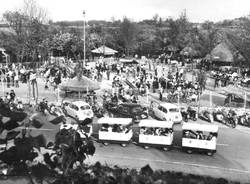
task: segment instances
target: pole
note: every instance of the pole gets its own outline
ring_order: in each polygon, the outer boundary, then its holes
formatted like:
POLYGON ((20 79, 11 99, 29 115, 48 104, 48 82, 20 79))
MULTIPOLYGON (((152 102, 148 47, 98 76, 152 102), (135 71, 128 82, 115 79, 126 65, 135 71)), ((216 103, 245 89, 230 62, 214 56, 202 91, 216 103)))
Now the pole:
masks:
POLYGON ((211 90, 209 94, 210 94, 210 108, 212 108, 212 95, 211 90))
POLYGON ((246 109, 247 97, 246 92, 244 92, 244 99, 245 97, 244 102, 244 107, 246 113, 246 109))
POLYGON ((178 94, 178 106, 180 106, 180 100, 179 91, 178 94))
POLYGON ((60 93, 59 84, 57 88, 58 88, 57 99, 58 97, 58 103, 60 103, 60 98, 59 100, 60 96, 60 93))
POLYGON ((4 98, 5 92, 4 82, 4 78, 3 76, 1 80, 2 84, 3 96, 4 98))
POLYGON ((84 55, 83 68, 85 66, 86 52, 86 44, 85 31, 85 10, 83 11, 84 23, 84 30, 83 34, 84 40, 84 55))

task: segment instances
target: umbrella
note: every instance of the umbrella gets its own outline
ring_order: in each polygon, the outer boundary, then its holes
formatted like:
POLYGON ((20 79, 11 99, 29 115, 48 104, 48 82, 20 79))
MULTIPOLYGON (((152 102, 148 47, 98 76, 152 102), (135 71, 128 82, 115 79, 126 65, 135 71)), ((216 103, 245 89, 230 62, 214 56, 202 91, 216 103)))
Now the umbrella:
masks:
POLYGON ((76 77, 72 79, 70 79, 66 81, 59 85, 60 90, 65 91, 78 91, 76 92, 83 91, 92 91, 100 89, 100 87, 98 83, 84 76, 83 75, 81 79, 79 79, 76 77))

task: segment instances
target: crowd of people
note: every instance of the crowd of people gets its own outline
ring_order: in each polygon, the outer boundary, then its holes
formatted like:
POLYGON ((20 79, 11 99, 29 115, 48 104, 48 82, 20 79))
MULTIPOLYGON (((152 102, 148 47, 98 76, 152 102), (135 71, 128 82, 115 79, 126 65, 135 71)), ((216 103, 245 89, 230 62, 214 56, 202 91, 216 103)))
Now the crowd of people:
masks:
MULTIPOLYGON (((176 72, 166 71, 159 71, 159 68, 155 67, 154 71, 146 70, 145 67, 139 64, 128 67, 128 65, 117 64, 107 68, 106 64, 100 63, 102 64, 96 64, 96 72, 101 71, 101 78, 105 76, 103 73, 109 73, 105 79, 112 81, 112 89, 111 94, 114 100, 120 100, 124 102, 138 103, 138 96, 147 96, 150 92, 159 94, 159 100, 163 101, 176 102, 180 99, 180 102, 185 101, 197 101, 200 94, 204 90, 198 82, 188 82, 184 77, 184 69, 176 67, 176 72), (113 77, 109 77, 111 73, 113 77)), ((98 76, 100 74, 95 74, 98 76)))
POLYGON ((144 135, 148 135, 161 136, 168 136, 173 133, 173 130, 171 129, 165 128, 161 128, 145 127, 141 127, 140 130, 140 134, 144 135))
POLYGON ((131 128, 118 124, 111 125, 109 124, 103 124, 100 130, 106 132, 112 132, 123 133, 127 133, 131 128))
POLYGON ((185 133, 184 134, 183 137, 186 138, 192 139, 207 140, 213 140, 217 138, 217 137, 216 133, 211 132, 208 134, 206 134, 201 131, 196 131, 187 130, 183 132, 185 133))

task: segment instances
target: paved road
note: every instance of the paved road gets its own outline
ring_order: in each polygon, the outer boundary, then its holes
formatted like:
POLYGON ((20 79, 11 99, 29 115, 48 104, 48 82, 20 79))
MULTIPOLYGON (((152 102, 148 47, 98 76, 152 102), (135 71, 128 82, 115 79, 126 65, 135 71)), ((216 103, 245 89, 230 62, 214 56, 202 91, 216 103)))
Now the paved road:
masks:
MULTIPOLYGON (((166 152, 153 148, 147 150, 132 143, 124 148, 119 145, 110 145, 106 147, 98 143, 95 144, 97 149, 95 155, 88 159, 88 163, 92 163, 99 161, 102 163, 107 163, 113 165, 117 165, 131 168, 139 168, 148 164, 155 169, 159 169, 179 171, 195 174, 208 175, 218 177, 224 177, 229 179, 241 181, 245 182, 250 181, 250 159, 249 155, 250 151, 250 130, 245 127, 237 127, 236 129, 232 129, 223 125, 219 124, 219 132, 217 152, 212 158, 203 154, 197 153, 190 155, 181 151, 180 147, 181 139, 181 129, 179 124, 175 128, 175 135, 174 142, 175 146, 173 150, 166 152)), ((55 133, 58 131, 59 127, 49 124, 45 124, 40 131, 32 130, 32 134, 36 135, 41 133, 45 134, 48 140, 54 140, 55 133)), ((43 85, 39 84, 40 96, 46 97, 50 100, 55 100, 56 94, 51 91, 43 91, 43 85)), ((28 97, 26 92, 27 87, 24 84, 22 87, 16 90, 18 96, 28 97)), ((96 125, 94 125, 95 134, 97 132, 96 125)), ((102 85, 106 88, 105 84, 102 85)))

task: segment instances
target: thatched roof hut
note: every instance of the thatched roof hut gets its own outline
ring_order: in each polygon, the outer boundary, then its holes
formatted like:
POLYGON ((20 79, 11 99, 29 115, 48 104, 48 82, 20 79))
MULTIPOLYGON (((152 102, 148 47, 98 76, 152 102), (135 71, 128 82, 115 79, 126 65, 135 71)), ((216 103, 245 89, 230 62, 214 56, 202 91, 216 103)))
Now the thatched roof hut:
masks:
POLYGON ((219 44, 212 50, 210 56, 211 54, 211 60, 217 62, 223 62, 232 63, 234 60, 234 55, 232 51, 228 45, 225 43, 223 42, 219 44))

